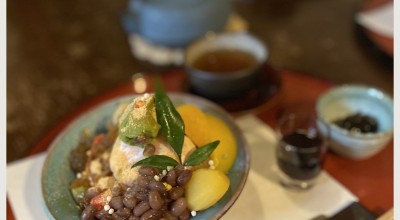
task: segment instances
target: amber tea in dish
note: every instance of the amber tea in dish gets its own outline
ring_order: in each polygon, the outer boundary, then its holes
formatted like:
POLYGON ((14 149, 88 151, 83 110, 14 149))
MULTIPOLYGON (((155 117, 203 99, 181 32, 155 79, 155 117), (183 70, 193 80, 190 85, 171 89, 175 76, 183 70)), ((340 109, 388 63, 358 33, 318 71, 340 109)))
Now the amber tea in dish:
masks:
POLYGON ((198 69, 209 72, 216 73, 227 73, 237 71, 254 67, 258 64, 258 62, 255 56, 248 52, 236 49, 216 49, 218 50, 213 50, 205 53, 201 55, 195 59, 192 66, 198 69))

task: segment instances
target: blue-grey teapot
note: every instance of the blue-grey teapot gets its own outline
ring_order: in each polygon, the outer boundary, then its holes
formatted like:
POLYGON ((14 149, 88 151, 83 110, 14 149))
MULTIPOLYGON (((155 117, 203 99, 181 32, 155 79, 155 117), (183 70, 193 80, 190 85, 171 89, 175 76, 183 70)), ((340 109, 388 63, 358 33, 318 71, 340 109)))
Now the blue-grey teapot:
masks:
POLYGON ((195 39, 203 35, 208 31, 213 31, 215 32, 222 31, 226 24, 231 13, 232 8, 229 0, 130 0, 128 9, 123 19, 123 25, 128 34, 137 34, 149 41, 156 44, 171 47, 183 47, 195 39))

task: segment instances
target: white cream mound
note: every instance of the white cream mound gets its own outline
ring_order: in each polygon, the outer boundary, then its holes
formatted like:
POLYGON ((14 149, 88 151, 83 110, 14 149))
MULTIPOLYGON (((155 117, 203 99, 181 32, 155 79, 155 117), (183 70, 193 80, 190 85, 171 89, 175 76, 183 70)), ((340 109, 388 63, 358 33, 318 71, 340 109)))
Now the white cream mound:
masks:
MULTIPOLYGON (((123 142, 119 139, 118 137, 114 143, 110 158, 110 167, 116 180, 120 183, 131 186, 138 176, 138 171, 139 167, 131 168, 133 164, 147 157, 143 156, 143 148, 136 146, 129 145, 123 142)), ((155 155, 163 155, 168 156, 178 161, 178 157, 172 148, 160 134, 157 138, 153 139, 152 143, 155 147, 155 155)), ((189 138, 185 136, 181 156, 183 162, 189 154, 197 148, 189 138)))

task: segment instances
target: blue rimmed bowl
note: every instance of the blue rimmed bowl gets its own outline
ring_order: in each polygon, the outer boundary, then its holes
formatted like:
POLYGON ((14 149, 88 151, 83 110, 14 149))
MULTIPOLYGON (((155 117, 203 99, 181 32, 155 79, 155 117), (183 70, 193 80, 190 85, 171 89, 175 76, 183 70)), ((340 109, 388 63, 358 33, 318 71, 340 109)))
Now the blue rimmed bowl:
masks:
POLYGON ((393 100, 389 95, 379 89, 362 85, 343 85, 331 89, 320 96, 317 103, 316 110, 318 115, 330 128, 330 148, 335 152, 343 156, 353 159, 367 159, 377 154, 384 149, 392 138, 394 121, 393 110, 393 100), (378 131, 369 133, 353 132, 340 127, 334 123, 337 120, 342 119, 358 113, 375 118, 378 125, 378 131))
MULTIPOLYGON (((52 143, 49 149, 48 154, 42 169, 42 193, 47 212, 49 219, 65 219, 66 215, 71 220, 80 219, 81 211, 75 202, 70 192, 69 187, 70 183, 74 178, 74 174, 69 165, 68 157, 71 150, 76 147, 79 142, 83 130, 88 129, 94 134, 105 130, 107 123, 112 120, 113 113, 121 103, 131 100, 134 96, 123 96, 111 100, 97 106, 79 117, 65 128, 52 143)), ((227 192, 220 201, 210 208, 200 212, 192 219, 218 219, 223 216, 234 203, 239 196, 245 184, 249 172, 250 160, 249 150, 247 146, 243 135, 230 115, 224 110, 215 104, 205 99, 193 95, 178 93, 170 93, 169 96, 176 107, 182 104, 194 104, 202 110, 219 118, 225 122, 232 131, 236 139, 237 145, 237 157, 231 169, 227 174, 230 180, 230 186, 227 192)))

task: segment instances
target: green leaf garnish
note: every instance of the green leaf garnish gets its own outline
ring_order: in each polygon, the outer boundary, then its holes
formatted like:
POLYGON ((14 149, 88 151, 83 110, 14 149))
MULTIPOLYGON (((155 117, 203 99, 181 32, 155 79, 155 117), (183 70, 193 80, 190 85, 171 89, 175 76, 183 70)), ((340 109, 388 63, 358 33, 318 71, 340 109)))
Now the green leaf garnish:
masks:
POLYGON ((172 166, 174 167, 180 164, 175 160, 167 156, 161 155, 153 155, 151 156, 146 158, 135 163, 132 167, 133 169, 133 167, 146 165, 154 167, 162 170, 167 169, 167 166, 172 166))
POLYGON ((160 81, 158 80, 156 85, 155 100, 157 120, 161 127, 161 131, 163 135, 174 150, 177 154, 180 159, 184 140, 184 123, 180 115, 175 108, 172 102, 166 94, 161 85, 160 81))
POLYGON ((193 166, 198 165, 205 161, 211 154, 216 148, 219 145, 220 141, 218 140, 213 142, 212 142, 201 147, 195 150, 189 157, 186 161, 185 160, 184 166, 193 166))

